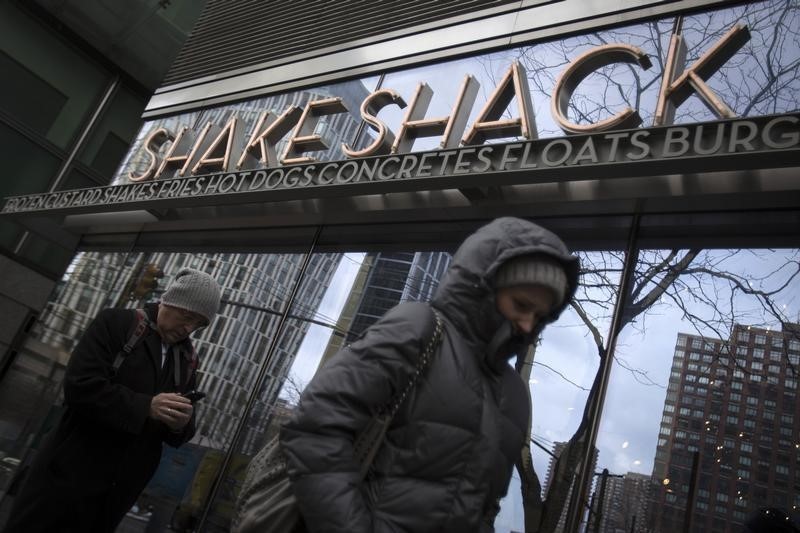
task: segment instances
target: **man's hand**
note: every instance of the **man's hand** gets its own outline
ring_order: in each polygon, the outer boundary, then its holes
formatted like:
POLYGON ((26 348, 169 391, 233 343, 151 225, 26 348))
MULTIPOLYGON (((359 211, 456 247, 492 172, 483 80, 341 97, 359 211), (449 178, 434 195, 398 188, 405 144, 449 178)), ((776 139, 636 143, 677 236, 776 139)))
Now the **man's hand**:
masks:
POLYGON ((150 412, 150 417, 164 423, 173 431, 181 431, 189 422, 193 413, 193 406, 190 400, 176 393, 160 393, 151 399, 150 412))

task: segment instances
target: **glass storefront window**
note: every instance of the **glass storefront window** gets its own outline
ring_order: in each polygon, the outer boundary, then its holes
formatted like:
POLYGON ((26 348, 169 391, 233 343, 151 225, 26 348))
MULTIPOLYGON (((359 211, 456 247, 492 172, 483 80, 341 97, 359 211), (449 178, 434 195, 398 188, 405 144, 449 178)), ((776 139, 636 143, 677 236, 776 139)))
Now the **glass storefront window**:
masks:
POLYGON ((12 249, 20 237, 25 231, 23 227, 16 222, 8 221, 3 221, 0 225, 0 247, 7 249, 12 249))
MULTIPOLYGON (((130 513, 126 520, 135 520, 151 508, 151 527, 165 527, 167 523, 183 524, 199 520, 207 504, 211 489, 235 436, 260 371, 267 372, 263 393, 252 407, 254 413, 260 413, 257 426, 245 428, 240 437, 247 443, 259 437, 270 418, 262 415, 273 410, 282 383, 298 347, 310 323, 294 319, 284 331, 283 339, 270 360, 266 358, 302 262, 303 255, 219 254, 204 256, 173 254, 147 258, 148 262, 157 261, 166 272, 173 272, 184 265, 206 271, 219 280, 223 288, 223 305, 212 324, 195 337, 194 343, 202 358, 198 388, 208 395, 197 406, 197 432, 193 440, 184 447, 169 452, 156 475, 141 496, 137 505, 139 512, 130 513), (182 483, 171 480, 177 474, 182 483)), ((299 297, 303 308, 315 309, 337 267, 338 255, 319 255, 309 266, 306 274, 314 279, 313 288, 299 297)), ((244 458, 236 458, 234 464, 240 471, 246 464, 244 458)))
MULTIPOLYGON (((570 487, 574 481, 574 469, 586 453, 579 445, 573 445, 571 452, 564 453, 568 443, 584 434, 589 419, 585 421, 587 401, 598 371, 600 358, 610 325, 613 308, 613 298, 622 268, 622 254, 617 252, 581 252, 581 282, 573 303, 555 324, 548 325, 536 350, 529 382, 532 402, 531 454, 534 468, 549 507, 546 527, 564 527, 563 516, 568 507, 570 487), (568 469, 563 467, 566 463, 573 466, 568 469), (559 457, 562 465, 556 468, 559 457)), ((518 478, 515 474, 495 526, 511 530, 524 530, 524 518, 518 478)))
POLYGON ((643 250, 639 255, 631 296, 627 299, 597 443, 599 457, 593 489, 597 504, 594 527, 641 531, 679 531, 691 519, 691 532, 717 531, 717 521, 733 532, 743 528, 745 518, 765 507, 776 507, 797 519, 797 512, 788 501, 793 491, 791 481, 800 468, 797 462, 798 431, 796 390, 786 383, 799 371, 791 362, 789 344, 799 336, 797 292, 800 286, 797 271, 799 250, 643 250), (768 380, 769 370, 758 362, 756 352, 765 344, 780 346, 780 361, 775 361, 775 380, 768 380), (757 450, 757 458, 783 468, 773 474, 759 466, 752 454, 757 450), (782 419, 782 430, 771 421, 782 419))
MULTIPOLYGON (((61 413, 61 390, 64 373, 70 352, 79 336, 100 308, 114 304, 110 298, 119 268, 125 265, 125 254, 107 254, 97 257, 79 253, 55 290, 41 317, 35 323, 28 338, 24 341, 3 377, 2 393, 5 399, 0 404, 0 453, 5 457, 12 458, 17 466, 26 464, 34 455, 44 435, 53 428, 61 413)), ((15 470, 4 471, 0 483, 0 490, 7 489, 14 479, 15 470)))
POLYGON ((70 262, 75 254, 73 248, 65 248, 51 241, 33 234, 29 234, 28 237, 20 248, 19 255, 29 261, 33 264, 40 265, 43 270, 50 273, 55 277, 64 271, 64 269, 70 262))

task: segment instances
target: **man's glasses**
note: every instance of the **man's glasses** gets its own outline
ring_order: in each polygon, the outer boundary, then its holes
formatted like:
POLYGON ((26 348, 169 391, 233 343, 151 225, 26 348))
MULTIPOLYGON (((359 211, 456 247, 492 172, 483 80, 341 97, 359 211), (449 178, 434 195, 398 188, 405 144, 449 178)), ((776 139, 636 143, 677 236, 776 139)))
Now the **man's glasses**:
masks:
POLYGON ((205 319, 201 316, 196 313, 186 310, 179 308, 175 308, 181 320, 191 326, 193 331, 197 331, 203 328, 207 325, 205 319))

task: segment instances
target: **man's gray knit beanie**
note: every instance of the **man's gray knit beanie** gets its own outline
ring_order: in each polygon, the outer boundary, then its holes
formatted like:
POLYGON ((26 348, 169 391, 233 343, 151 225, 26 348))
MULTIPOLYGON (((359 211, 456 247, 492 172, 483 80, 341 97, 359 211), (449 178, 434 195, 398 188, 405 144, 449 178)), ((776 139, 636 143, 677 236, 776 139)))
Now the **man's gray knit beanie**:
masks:
POLYGON ((567 278, 563 266, 556 260, 545 255, 538 254, 536 255, 526 255, 515 257, 502 264, 498 269, 494 281, 495 288, 500 288, 521 285, 539 285, 549 288, 554 292, 556 299, 553 307, 559 307, 563 301, 567 290, 567 278))
POLYGON ((212 321, 218 310, 220 302, 220 288, 217 282, 209 274, 189 268, 184 268, 179 271, 161 298, 161 303, 197 313, 205 317, 208 324, 212 321))

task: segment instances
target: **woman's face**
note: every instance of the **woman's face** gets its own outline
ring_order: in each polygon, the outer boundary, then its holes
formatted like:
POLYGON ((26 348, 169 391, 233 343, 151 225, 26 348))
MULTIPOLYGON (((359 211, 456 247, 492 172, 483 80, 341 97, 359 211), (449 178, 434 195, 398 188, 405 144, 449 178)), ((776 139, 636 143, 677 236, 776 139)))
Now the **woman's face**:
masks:
POLYGON ((513 326, 516 333, 529 334, 534 331, 540 320, 550 314, 555 303, 554 293, 549 289, 539 285, 519 285, 497 289, 496 294, 496 303, 497 309, 513 326))

